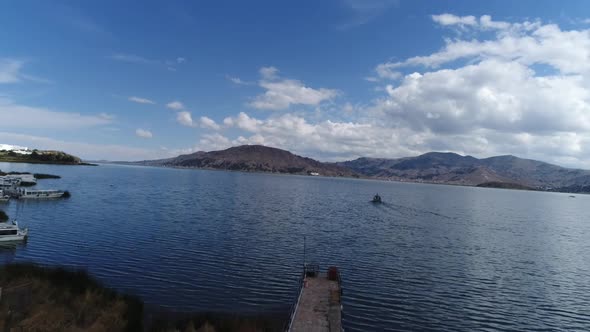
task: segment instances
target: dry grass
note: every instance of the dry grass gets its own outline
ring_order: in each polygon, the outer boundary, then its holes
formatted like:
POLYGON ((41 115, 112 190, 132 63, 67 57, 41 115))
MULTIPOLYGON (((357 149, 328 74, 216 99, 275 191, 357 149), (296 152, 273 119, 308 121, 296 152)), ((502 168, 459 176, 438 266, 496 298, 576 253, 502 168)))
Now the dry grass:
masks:
MULTIPOLYGON (((28 264, 13 264, 0 267, 0 287, 4 288, 0 304, 0 331, 62 332, 75 332, 88 331, 95 332, 140 331, 144 330, 144 315, 142 302, 135 298, 123 295, 104 287, 84 271, 70 271, 58 268, 46 268, 28 264)), ((146 330, 156 332, 224 332, 235 331, 254 332, 281 331, 285 322, 285 316, 250 316, 209 313, 193 314, 161 313, 146 325, 146 330)))
POLYGON ((115 292, 103 287, 84 272, 78 271, 73 272, 60 269, 49 269, 28 265, 16 264, 0 268, 0 286, 4 289, 3 296, 0 306, 0 328, 9 327, 16 331, 137 331, 142 329, 142 303, 134 298, 119 295, 115 292))

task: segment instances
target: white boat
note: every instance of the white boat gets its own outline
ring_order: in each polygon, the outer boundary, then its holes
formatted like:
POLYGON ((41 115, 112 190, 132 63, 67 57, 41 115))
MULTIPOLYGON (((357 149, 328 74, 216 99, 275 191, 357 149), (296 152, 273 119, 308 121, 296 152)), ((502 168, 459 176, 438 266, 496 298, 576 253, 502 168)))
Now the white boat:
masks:
POLYGON ((18 197, 24 199, 41 199, 60 198, 64 196, 65 192, 60 190, 36 190, 20 189, 18 192, 18 197))
POLYGON ((22 241, 26 239, 28 235, 28 228, 20 229, 16 220, 14 220, 11 222, 0 223, 0 242, 22 241))
POLYGON ((37 180, 34 176, 33 174, 8 174, 2 177, 4 181, 11 181, 16 182, 17 185, 25 185, 30 186, 35 185, 37 184, 37 180))
POLYGON ((9 201, 10 197, 1 187, 0 189, 0 203, 5 203, 9 201))

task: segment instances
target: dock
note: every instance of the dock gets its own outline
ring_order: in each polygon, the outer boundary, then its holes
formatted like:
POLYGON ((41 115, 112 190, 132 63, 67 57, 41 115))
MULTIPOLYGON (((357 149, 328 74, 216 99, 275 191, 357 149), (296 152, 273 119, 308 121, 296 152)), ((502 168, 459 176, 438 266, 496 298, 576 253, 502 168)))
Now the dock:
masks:
POLYGON ((342 291, 340 275, 337 268, 331 267, 325 272, 320 272, 318 267, 313 265, 307 265, 304 269, 302 281, 298 298, 293 309, 287 331, 294 332, 342 332, 341 313, 342 308, 341 301, 342 291))

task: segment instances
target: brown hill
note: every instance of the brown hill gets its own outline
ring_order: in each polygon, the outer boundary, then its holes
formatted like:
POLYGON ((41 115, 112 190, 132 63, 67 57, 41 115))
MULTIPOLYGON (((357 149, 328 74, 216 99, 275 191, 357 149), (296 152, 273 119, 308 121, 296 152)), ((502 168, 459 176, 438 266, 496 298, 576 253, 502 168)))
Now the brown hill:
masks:
POLYGON ((538 161, 510 156, 499 156, 482 159, 450 153, 429 152, 420 156, 394 159, 360 158, 355 160, 343 162, 337 164, 351 169, 362 175, 374 177, 405 181, 471 185, 478 185, 484 183, 505 183, 513 186, 520 186, 545 190, 570 191, 582 186, 590 187, 590 171, 577 169, 570 169, 538 161))
POLYGON ((242 146, 232 147, 224 150, 207 152, 202 151, 173 158, 159 160, 138 162, 140 164, 154 166, 183 167, 190 168, 218 169, 251 172, 264 172, 294 174, 305 174, 318 173, 325 176, 357 176, 355 172, 345 167, 333 164, 319 162, 313 159, 299 156, 287 151, 275 148, 258 145, 244 145, 242 146))

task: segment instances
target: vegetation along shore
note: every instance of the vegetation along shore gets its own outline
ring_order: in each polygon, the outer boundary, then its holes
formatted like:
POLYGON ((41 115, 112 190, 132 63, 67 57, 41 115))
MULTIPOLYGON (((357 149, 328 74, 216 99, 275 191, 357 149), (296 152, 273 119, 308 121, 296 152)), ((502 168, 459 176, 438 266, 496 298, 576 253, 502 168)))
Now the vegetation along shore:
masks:
POLYGON ((144 330, 157 332, 178 331, 280 331, 284 324, 285 316, 246 316, 234 314, 203 313, 187 314, 173 314, 150 310, 149 315, 143 303, 139 298, 119 293, 104 286, 86 272, 81 270, 68 270, 63 268, 43 267, 31 264, 11 264, 0 267, 0 286, 2 290, 0 300, 0 327, 7 331, 56 331, 140 331, 144 330))

